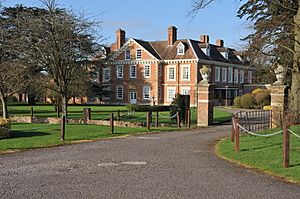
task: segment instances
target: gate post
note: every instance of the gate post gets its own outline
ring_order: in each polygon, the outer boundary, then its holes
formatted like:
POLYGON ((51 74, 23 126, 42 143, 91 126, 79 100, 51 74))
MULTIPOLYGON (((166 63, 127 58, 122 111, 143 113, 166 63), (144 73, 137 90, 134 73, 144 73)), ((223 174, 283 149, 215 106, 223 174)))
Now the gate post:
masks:
POLYGON ((208 126, 213 124, 213 116, 214 96, 214 84, 205 83, 201 83, 201 81, 199 85, 198 83, 198 91, 197 118, 197 126, 208 126))
POLYGON ((283 115, 284 113, 287 109, 287 102, 288 98, 287 93, 287 86, 285 85, 278 85, 275 84, 271 85, 267 85, 267 88, 270 90, 271 100, 272 114, 271 121, 272 119, 271 124, 272 128, 274 128, 281 127, 283 124, 283 115))

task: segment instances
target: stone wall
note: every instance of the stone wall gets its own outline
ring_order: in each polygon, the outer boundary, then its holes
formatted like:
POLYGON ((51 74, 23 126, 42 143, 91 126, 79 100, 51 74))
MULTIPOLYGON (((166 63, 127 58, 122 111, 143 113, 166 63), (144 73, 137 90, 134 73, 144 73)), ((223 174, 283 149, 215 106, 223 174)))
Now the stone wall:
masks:
MULTIPOLYGON (((35 117, 25 116, 13 116, 9 118, 11 119, 10 120, 14 122, 24 123, 28 123, 55 124, 60 124, 61 120, 60 118, 50 118, 52 117, 46 118, 35 117)), ((143 122, 132 122, 118 121, 114 121, 114 126, 121 127, 145 127, 147 123, 143 122)), ((101 125, 106 126, 110 126, 110 121, 108 120, 89 120, 88 119, 87 124, 101 125)), ((83 119, 68 119, 67 122, 69 124, 84 124, 83 119)))

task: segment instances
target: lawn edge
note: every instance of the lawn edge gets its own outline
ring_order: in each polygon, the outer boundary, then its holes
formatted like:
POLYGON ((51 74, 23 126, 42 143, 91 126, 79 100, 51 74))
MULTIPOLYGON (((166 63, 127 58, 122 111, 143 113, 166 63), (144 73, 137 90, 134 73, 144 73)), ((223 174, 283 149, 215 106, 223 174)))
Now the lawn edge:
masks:
POLYGON ((93 142, 108 140, 119 139, 123 139, 129 137, 133 137, 143 135, 149 135, 162 133, 178 131, 185 131, 195 129, 198 127, 194 127, 189 129, 187 128, 176 129, 167 131, 149 131, 141 132, 130 134, 123 135, 112 137, 100 138, 89 140, 76 140, 69 142, 58 144, 51 145, 45 146, 36 147, 32 148, 27 148, 11 150, 0 150, 0 156, 3 155, 7 155, 16 153, 21 152, 39 149, 43 149, 59 147, 77 144, 93 142))
POLYGON ((229 135, 225 137, 220 139, 215 142, 214 150, 216 155, 220 158, 228 162, 241 168, 247 169, 253 171, 257 173, 264 174, 270 177, 283 182, 292 184, 300 186, 300 179, 299 181, 297 180, 291 179, 288 177, 276 174, 272 172, 265 170, 262 168, 257 167, 246 164, 243 163, 233 159, 231 159, 227 157, 220 154, 218 150, 218 147, 224 140, 229 139, 229 135))

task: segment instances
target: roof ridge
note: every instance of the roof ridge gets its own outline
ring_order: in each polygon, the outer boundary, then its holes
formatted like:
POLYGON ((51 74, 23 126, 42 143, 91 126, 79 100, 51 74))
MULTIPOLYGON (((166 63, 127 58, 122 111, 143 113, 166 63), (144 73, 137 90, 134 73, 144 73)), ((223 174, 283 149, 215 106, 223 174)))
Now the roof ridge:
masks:
POLYGON ((152 42, 148 42, 150 45, 154 50, 160 58, 161 59, 163 60, 162 56, 160 55, 151 43, 152 42))

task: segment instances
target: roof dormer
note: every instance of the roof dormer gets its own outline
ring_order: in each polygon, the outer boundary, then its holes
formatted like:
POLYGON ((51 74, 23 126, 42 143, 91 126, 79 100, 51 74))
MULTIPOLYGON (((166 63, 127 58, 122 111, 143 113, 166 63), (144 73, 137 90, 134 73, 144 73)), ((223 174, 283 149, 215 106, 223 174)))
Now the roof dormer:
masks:
POLYGON ((206 56, 210 56, 211 48, 211 46, 209 44, 205 47, 201 48, 201 49, 206 56))
POLYGON ((229 52, 228 48, 224 48, 226 49, 222 52, 221 53, 224 58, 227 59, 229 58, 229 52))
POLYGON ((181 41, 177 46, 177 55, 184 55, 185 51, 185 46, 181 41))

